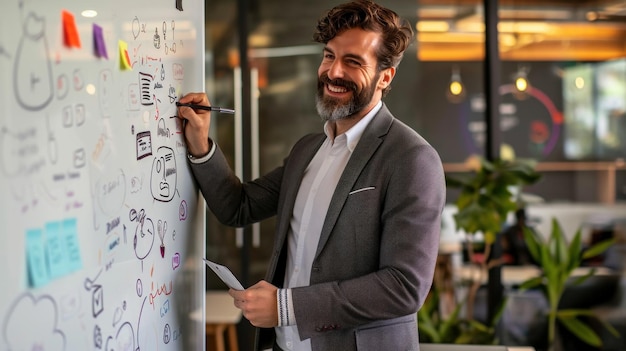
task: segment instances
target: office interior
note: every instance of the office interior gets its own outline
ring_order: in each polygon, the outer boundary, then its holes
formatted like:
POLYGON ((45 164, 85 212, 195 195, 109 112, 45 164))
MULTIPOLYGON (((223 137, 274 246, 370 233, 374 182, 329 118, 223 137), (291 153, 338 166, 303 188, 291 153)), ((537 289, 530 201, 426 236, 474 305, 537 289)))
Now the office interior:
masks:
MULTIPOLYGON (((611 321, 619 331, 626 330, 626 291, 623 287, 623 253, 621 249, 626 233, 626 1, 604 0, 485 0, 379 0, 411 22, 416 33, 415 40, 406 53, 385 102, 397 117, 425 137, 439 152, 447 175, 462 175, 470 171, 476 156, 493 156, 492 137, 497 141, 495 155, 503 159, 522 158, 534 159, 542 176, 539 182, 521 189, 529 221, 541 235, 549 235, 552 218, 556 218, 570 239, 579 228, 588 243, 598 231, 607 231, 617 240, 609 268, 618 277, 609 288, 605 299, 595 299, 594 307, 611 309, 611 321), (489 12, 497 10, 496 61, 489 61, 489 12), (491 126, 486 111, 496 111, 496 127, 491 126), (488 98, 487 88, 495 89, 496 100, 488 98)), ((318 63, 321 58, 321 47, 311 39, 314 25, 319 15, 339 2, 329 0, 214 0, 206 2, 206 90, 213 104, 232 107, 241 112, 237 116, 214 116, 212 133, 241 177, 251 179, 278 166, 296 140, 306 133, 321 131, 322 125, 314 106, 318 63)), ((208 212, 206 257, 229 266, 246 286, 263 279, 271 252, 274 221, 268 220, 249 228, 235 229, 221 225, 208 212)), ((451 255, 456 266, 465 264, 461 251, 468 236, 456 229, 453 218, 458 190, 448 188, 447 205, 443 215, 441 255, 451 255)), ((242 318, 237 327, 239 349, 250 350, 254 329, 242 318)), ((211 272, 207 272, 207 290, 226 289, 211 272)), ((625 350, 626 341, 613 341, 605 350, 625 350)), ((510 336, 502 342, 527 344, 510 336)), ((579 295, 594 300, 593 289, 579 295)))

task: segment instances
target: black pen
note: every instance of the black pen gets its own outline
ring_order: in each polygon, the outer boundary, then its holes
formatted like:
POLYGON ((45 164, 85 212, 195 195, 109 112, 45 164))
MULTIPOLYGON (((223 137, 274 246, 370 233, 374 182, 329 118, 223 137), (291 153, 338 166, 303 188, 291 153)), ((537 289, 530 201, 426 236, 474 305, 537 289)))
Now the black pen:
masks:
POLYGON ((189 107, 193 109, 198 109, 210 111, 215 111, 223 113, 234 114, 236 110, 232 109, 231 109, 213 106, 208 106, 193 104, 176 102, 176 106, 181 107, 181 106, 185 107, 189 107))

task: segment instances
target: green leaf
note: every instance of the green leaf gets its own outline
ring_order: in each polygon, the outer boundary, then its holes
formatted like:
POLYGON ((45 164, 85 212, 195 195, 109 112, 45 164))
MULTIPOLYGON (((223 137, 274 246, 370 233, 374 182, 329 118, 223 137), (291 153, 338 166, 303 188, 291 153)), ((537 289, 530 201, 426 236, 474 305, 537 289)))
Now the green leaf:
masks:
POLYGON ((519 286, 519 290, 523 291, 534 288, 543 284, 544 280, 544 276, 541 276, 537 277, 531 278, 525 281, 519 286))
MULTIPOLYGON (((539 179, 540 175, 533 169, 536 163, 530 160, 519 159, 512 161, 508 161, 497 159, 491 162, 479 156, 480 168, 463 181, 457 178, 446 177, 447 186, 460 188, 461 192, 455 202, 458 210, 454 217, 457 229, 462 230, 471 235, 480 232, 489 235, 489 233, 499 233, 508 214, 517 208, 517 200, 511 192, 511 186, 519 186, 525 183, 529 184, 539 179)), ((490 242, 491 236, 486 241, 490 242)))
POLYGON ((553 235, 551 239, 555 240, 554 241, 554 252, 555 262, 558 266, 567 271, 569 264, 568 246, 565 242, 564 236, 560 227, 556 219, 553 219, 553 235))
POLYGON ((580 309, 575 309, 571 308, 573 309, 562 309, 557 311, 557 316, 560 316, 564 318, 572 318, 584 316, 589 317, 595 317, 595 313, 594 312, 590 310, 580 309))
POLYGON ((441 335, 446 335, 450 332, 452 328, 457 326, 459 324, 458 315, 459 315, 462 304, 456 304, 455 308, 448 318, 443 322, 439 330, 440 330, 441 335))
POLYGON ((503 314, 507 304, 507 298, 502 298, 498 307, 490 323, 490 327, 495 330, 495 328, 502 315, 503 314))
POLYGON ((578 338, 591 346, 600 347, 602 346, 602 342, 600 338, 596 332, 587 325, 579 320, 575 318, 569 317, 564 317, 557 313, 557 319, 570 331, 578 338))
POLYGON ((541 263, 541 250, 540 248, 541 244, 540 239, 536 237, 535 233, 528 227, 524 227, 524 239, 527 247, 532 257, 536 262, 541 263))
POLYGON ((582 250, 582 238, 581 231, 582 230, 578 229, 574 236, 574 237, 569 247, 569 256, 570 260, 568 270, 571 271, 577 267, 581 265, 582 259, 580 254, 582 250))
POLYGON ((602 319, 596 318, 603 326, 606 330, 607 329, 614 337, 619 338, 621 337, 619 332, 607 321, 602 319))
POLYGON ((597 269, 593 268, 583 275, 576 277, 573 282, 574 285, 578 285, 582 283, 589 278, 595 274, 596 270, 597 269))
POLYGON ((440 343, 441 339, 435 328, 431 325, 423 325, 422 323, 418 323, 418 330, 421 334, 426 335, 426 337, 422 337, 419 339, 424 339, 429 341, 433 343, 440 343))
POLYGON ((612 245, 613 245, 615 241, 614 238, 612 238, 600 242, 592 246, 583 252, 583 259, 586 259, 591 258, 597 256, 601 254, 605 251, 612 245))

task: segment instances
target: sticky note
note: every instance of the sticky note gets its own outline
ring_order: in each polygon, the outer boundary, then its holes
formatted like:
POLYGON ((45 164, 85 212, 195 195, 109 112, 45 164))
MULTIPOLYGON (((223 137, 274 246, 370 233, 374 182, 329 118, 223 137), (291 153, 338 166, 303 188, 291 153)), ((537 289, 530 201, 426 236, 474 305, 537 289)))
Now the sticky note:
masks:
POLYGON ((82 262, 80 252, 80 246, 78 240, 76 219, 74 218, 63 220, 62 225, 63 241, 64 241, 67 263, 67 268, 68 272, 73 272, 82 269, 82 262))
POLYGON ((93 32, 94 50, 97 57, 108 59, 108 56, 104 39, 103 31, 102 27, 94 23, 93 26, 93 32))
POLYGON ((64 38, 64 44, 69 47, 73 47, 80 48, 81 46, 80 38, 75 21, 73 14, 63 9, 62 14, 62 19, 64 38))
POLYGON ((46 284, 49 281, 48 268, 46 261, 46 254, 43 233, 42 229, 31 229, 26 232, 26 251, 29 287, 39 287, 46 284))
POLYGON ((50 278, 57 278, 65 275, 68 271, 68 265, 64 249, 65 247, 63 240, 61 222, 50 222, 45 225, 46 248, 48 268, 50 276, 50 278))
POLYGON ((119 39, 118 43, 119 51, 120 65, 120 69, 123 70, 131 70, 132 68, 128 52, 128 44, 124 41, 119 39))

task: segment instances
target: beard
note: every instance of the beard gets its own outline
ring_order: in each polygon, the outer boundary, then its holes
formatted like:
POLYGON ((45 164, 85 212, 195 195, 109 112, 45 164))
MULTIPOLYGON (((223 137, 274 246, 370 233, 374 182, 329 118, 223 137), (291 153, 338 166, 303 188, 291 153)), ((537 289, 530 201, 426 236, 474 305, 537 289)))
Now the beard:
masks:
POLYGON ((355 83, 341 79, 330 80, 327 74, 322 74, 318 79, 318 87, 316 97, 316 106, 318 113, 323 121, 334 121, 344 119, 348 119, 352 116, 361 111, 370 103, 375 93, 378 80, 380 74, 378 71, 370 84, 359 91, 355 83), (344 101, 333 97, 326 96, 324 92, 326 84, 343 87, 352 92, 352 95, 348 101, 344 101))

